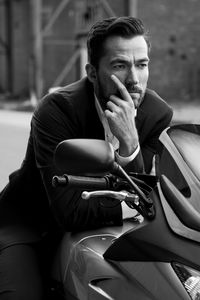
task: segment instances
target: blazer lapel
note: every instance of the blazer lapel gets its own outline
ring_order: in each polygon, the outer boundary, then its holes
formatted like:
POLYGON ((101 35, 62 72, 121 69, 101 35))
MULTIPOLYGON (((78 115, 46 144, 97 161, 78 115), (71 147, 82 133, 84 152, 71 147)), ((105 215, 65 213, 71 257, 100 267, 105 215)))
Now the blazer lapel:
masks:
POLYGON ((135 120, 136 122, 136 126, 138 131, 141 132, 142 130, 142 126, 145 119, 145 117, 146 113, 139 107, 137 111, 137 115, 135 120))

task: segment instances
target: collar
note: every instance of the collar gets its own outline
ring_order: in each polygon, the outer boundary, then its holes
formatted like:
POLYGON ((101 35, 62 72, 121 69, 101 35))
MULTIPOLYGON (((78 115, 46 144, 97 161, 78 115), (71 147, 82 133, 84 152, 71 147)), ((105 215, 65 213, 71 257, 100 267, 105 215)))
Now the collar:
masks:
POLYGON ((104 113, 98 99, 96 95, 94 93, 95 102, 95 106, 99 117, 101 121, 102 123, 103 121, 103 120, 105 117, 104 113))

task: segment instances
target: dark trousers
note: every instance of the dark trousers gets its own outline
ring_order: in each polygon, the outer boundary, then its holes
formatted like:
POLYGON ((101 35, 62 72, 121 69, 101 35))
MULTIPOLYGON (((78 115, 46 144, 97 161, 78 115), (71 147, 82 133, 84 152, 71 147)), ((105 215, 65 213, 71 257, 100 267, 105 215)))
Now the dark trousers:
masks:
POLYGON ((55 253, 55 244, 51 243, 52 244, 41 242, 43 243, 27 244, 18 244, 7 247, 0 251, 0 300, 44 300, 58 298, 53 295, 50 290, 51 267, 52 263, 55 253), (52 247, 54 249, 52 252, 52 247))
MULTIPOLYGON (((24 232, 21 224, 27 224, 24 220, 28 221, 30 215, 30 224, 32 224, 32 219, 39 227, 40 219, 35 211, 39 211, 44 220, 48 220, 47 215, 40 206, 34 206, 34 201, 43 199, 45 195, 36 196, 26 181, 27 175, 22 172, 20 176, 16 171, 12 176, 12 180, 0 194, 0 227, 3 233, 0 237, 0 300, 44 300, 48 299, 47 292, 49 297, 49 282, 51 266, 60 237, 53 223, 52 230, 48 228, 48 234, 41 239, 38 236, 36 239, 34 234, 29 236, 28 226, 23 225, 25 229, 24 232), (21 225, 20 229, 16 226, 21 225)), ((30 170, 29 175, 32 174, 30 170)))
POLYGON ((0 300, 36 300, 45 299, 44 281, 42 267, 37 251, 35 246, 29 245, 20 244, 18 245, 13 245, 4 249, 0 253, 0 300))

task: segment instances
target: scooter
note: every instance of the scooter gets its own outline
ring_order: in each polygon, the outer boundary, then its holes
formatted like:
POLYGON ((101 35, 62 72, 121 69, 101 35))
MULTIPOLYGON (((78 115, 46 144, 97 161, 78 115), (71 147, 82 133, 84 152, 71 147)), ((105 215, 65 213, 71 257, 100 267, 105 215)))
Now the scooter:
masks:
MULTIPOLYGON (((99 140, 84 140, 78 139, 62 141, 57 147, 55 153, 55 164, 62 171, 63 176, 54 176, 52 183, 56 189, 57 186, 80 188, 82 192, 82 202, 92 197, 94 201, 100 197, 106 197, 113 198, 113 205, 119 205, 124 200, 133 210, 133 218, 124 220, 123 225, 118 227, 108 227, 76 233, 66 233, 58 251, 53 271, 54 279, 61 284, 63 299, 122 300, 136 299, 149 300, 179 300, 200 299, 200 125, 182 124, 167 128, 161 135, 159 139, 160 148, 156 166, 156 175, 139 174, 133 173, 127 174, 124 169, 116 163, 114 151, 109 143, 99 140)), ((106 205, 104 201, 101 205, 106 205)))

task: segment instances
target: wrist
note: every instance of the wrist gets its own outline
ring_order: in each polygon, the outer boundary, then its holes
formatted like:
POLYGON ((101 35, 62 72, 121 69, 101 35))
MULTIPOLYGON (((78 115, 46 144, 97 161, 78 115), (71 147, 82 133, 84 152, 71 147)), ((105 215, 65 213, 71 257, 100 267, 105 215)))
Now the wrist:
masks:
POLYGON ((134 152, 130 155, 125 157, 120 155, 116 150, 115 153, 115 158, 117 162, 118 163, 123 167, 124 167, 130 162, 134 160, 138 154, 140 150, 140 145, 138 144, 134 152))
POLYGON ((139 143, 138 139, 134 139, 136 140, 128 142, 126 140, 126 143, 120 142, 119 147, 119 155, 125 157, 127 157, 133 154, 137 148, 139 143))

